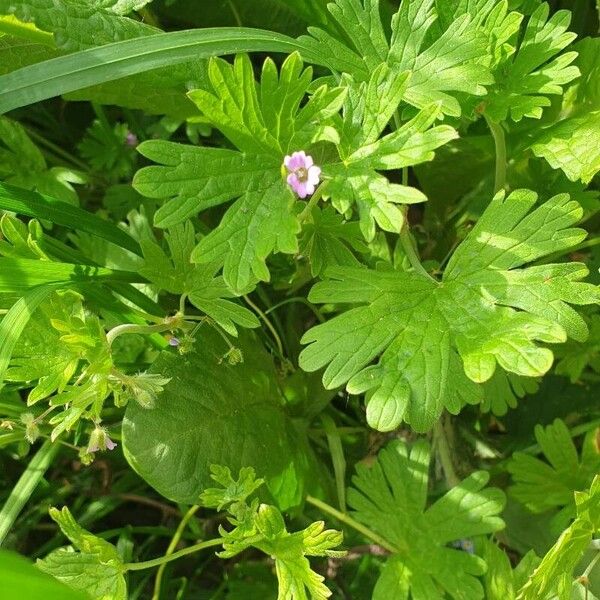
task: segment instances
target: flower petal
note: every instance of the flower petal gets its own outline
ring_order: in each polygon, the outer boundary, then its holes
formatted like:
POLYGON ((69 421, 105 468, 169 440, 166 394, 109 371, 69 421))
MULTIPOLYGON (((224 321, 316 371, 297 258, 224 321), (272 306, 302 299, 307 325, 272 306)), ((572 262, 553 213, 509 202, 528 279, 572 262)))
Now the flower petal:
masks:
POLYGON ((312 166, 308 169, 307 180, 307 181, 313 185, 317 185, 320 181, 320 179, 321 169, 317 166, 312 166))

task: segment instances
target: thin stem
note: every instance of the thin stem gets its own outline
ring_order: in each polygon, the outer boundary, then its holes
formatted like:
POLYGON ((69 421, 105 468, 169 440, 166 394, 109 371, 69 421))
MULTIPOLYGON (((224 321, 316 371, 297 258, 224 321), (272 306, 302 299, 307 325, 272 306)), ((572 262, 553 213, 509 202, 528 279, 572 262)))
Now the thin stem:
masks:
POLYGON ((428 278, 434 281, 435 280, 426 270, 421 263, 414 246, 408 227, 407 221, 405 215, 405 220, 399 236, 402 247, 413 269, 428 278))
POLYGON ((224 538, 216 538, 202 542, 176 552, 168 556, 164 556, 146 561, 134 563, 127 563, 123 566, 125 571, 129 571, 142 570, 159 566, 162 564, 170 562, 202 550, 208 548, 220 545, 224 542, 224 538))
POLYGON ((62 148, 44 137, 31 128, 25 128, 29 137, 30 137, 40 145, 44 146, 59 158, 88 173, 90 169, 87 164, 62 148))
POLYGON ((169 331, 177 328, 176 322, 170 319, 169 322, 153 325, 125 324, 118 325, 107 332, 106 339, 109 346, 111 346, 115 339, 121 335, 126 334, 131 334, 136 333, 143 334, 169 331))
POLYGON ((179 311, 182 315, 185 314, 185 307, 187 299, 187 294, 182 294, 180 298, 179 305, 179 311))
POLYGON ((283 359, 284 355, 283 348, 281 340, 276 330, 264 312, 246 295, 244 295, 243 298, 248 305, 256 312, 263 321, 271 333, 277 346, 280 355, 283 359))
POLYGON ((600 551, 598 551, 594 557, 590 562, 584 572, 582 576, 584 578, 588 578, 591 572, 594 568, 600 559, 600 551))
POLYGON ((317 189, 311 197, 309 201, 301 212, 298 217, 299 222, 302 223, 309 217, 313 209, 321 198, 323 193, 324 187, 323 182, 317 189))
MULTIPOLYGON (((179 542, 188 523, 200 507, 199 505, 193 505, 185 514, 176 530, 174 535, 166 551, 165 556, 169 556, 172 555, 179 542)), ((156 575, 152 600, 159 600, 162 579, 164 571, 166 567, 166 562, 160 565, 156 575)))
POLYGON ((394 554, 400 553, 398 549, 374 532, 353 519, 353 518, 322 501, 309 495, 306 497, 306 501, 326 513, 334 517, 343 523, 354 529, 383 548, 394 554))
POLYGON ((317 307, 316 307, 305 298, 300 296, 296 296, 282 301, 274 305, 265 312, 266 315, 285 305, 296 302, 301 303, 307 306, 314 314, 319 322, 321 323, 325 322, 325 319, 317 307))
POLYGON ((484 117, 494 139, 496 159, 495 170, 494 193, 496 193, 505 188, 506 182, 506 171, 507 159, 505 135, 504 130, 500 124, 493 121, 484 114, 484 117))
POLYGON ((445 477, 449 487, 456 487, 461 481, 455 470, 452 458, 452 445, 446 430, 446 421, 448 416, 444 413, 434 426, 434 434, 435 445, 438 452, 445 477))
POLYGON ((401 181, 403 186, 407 186, 408 184, 408 167, 403 167, 401 173, 401 181))
POLYGON ((233 15, 235 20, 238 27, 242 27, 243 25, 240 15, 238 11, 235 6, 231 0, 227 0, 227 3, 233 15))

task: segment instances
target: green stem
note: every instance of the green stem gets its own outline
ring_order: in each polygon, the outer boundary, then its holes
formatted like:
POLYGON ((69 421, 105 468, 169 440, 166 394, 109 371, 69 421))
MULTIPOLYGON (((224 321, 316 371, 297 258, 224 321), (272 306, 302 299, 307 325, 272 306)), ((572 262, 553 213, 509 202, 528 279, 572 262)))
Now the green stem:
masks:
POLYGON ((44 146, 58 158, 66 162, 70 163, 77 168, 88 173, 90 170, 89 166, 84 162, 75 156, 44 137, 31 128, 26 128, 27 134, 30 137, 40 145, 44 146))
POLYGON ((157 333, 173 330, 179 328, 176 319, 169 319, 169 321, 154 325, 142 325, 130 323, 118 325, 107 332, 106 337, 108 345, 111 346, 115 339, 121 335, 126 334, 132 334, 136 333, 140 334, 157 333))
POLYGON ((403 167, 401 173, 401 181, 403 186, 408 186, 408 167, 403 167))
POLYGON ((227 0, 227 3, 233 15, 235 20, 238 27, 242 27, 243 25, 240 15, 238 11, 235 6, 231 0, 227 0))
POLYGON ((506 182, 506 172, 507 160, 505 134, 501 124, 495 122, 489 118, 484 113, 484 117, 494 139, 496 160, 495 169, 494 194, 505 188, 506 182))
POLYGON ((446 428, 446 423, 449 416, 444 413, 435 425, 433 433, 436 447, 448 486, 452 488, 458 485, 461 480, 455 471, 453 459, 452 446, 446 428))
POLYGON ((405 220, 399 236, 402 247, 411 265, 415 271, 434 281, 436 280, 425 270, 416 252, 408 227, 408 223, 405 215, 405 220))
POLYGON ((29 499, 38 484, 53 461, 60 448, 60 444, 54 444, 49 441, 45 441, 33 457, 11 492, 0 512, 0 545, 1 545, 16 519, 29 499))
POLYGON ((31 41, 35 43, 43 44, 54 48, 55 46, 53 34, 42 31, 36 28, 34 25, 22 22, 12 16, 2 16, 0 19, 0 32, 31 41))
POLYGON ((146 561, 134 563, 127 563, 123 566, 125 571, 129 571, 142 570, 155 567, 176 560, 180 558, 204 549, 220 545, 224 542, 224 538, 217 538, 208 540, 178 551, 169 555, 146 561))
POLYGON ((346 488, 345 479, 347 466, 340 434, 333 419, 329 415, 323 414, 321 418, 326 435, 334 471, 339 507, 342 512, 346 513, 347 509, 345 492, 346 488))
MULTIPOLYGON (((192 505, 182 519, 169 545, 165 554, 165 557, 171 556, 180 540, 188 523, 200 507, 199 505, 192 505)), ((153 595, 152 600, 159 600, 160 596, 160 592, 163 574, 167 563, 165 562, 160 565, 156 575, 153 595)))
POLYGON ((301 224, 309 217, 313 209, 317 204, 321 198, 323 193, 324 184, 322 183, 317 189, 311 197, 310 200, 300 214, 299 213, 298 219, 301 224))
POLYGON ((274 305, 265 312, 266 315, 275 310, 285 305, 296 302, 301 303, 307 306, 314 314, 317 319, 320 323, 324 323, 325 319, 317 307, 316 307, 305 298, 300 296, 296 296, 282 301, 274 305))
POLYGON ((258 315, 265 324, 271 333, 277 346, 280 355, 283 359, 284 355, 283 348, 281 340, 275 328, 270 321, 264 312, 245 294, 243 297, 245 301, 258 315))
POLYGON ((346 514, 336 509, 322 501, 309 495, 306 497, 306 501, 326 513, 334 517, 343 523, 354 529, 383 548, 394 554, 400 553, 398 549, 370 529, 358 522, 346 514))

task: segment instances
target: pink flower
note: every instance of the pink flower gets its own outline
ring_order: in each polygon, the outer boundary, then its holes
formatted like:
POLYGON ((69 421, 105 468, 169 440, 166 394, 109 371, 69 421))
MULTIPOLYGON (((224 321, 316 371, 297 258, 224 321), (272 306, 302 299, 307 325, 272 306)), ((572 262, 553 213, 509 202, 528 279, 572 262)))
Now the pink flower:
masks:
POLYGON ((303 151, 299 151, 284 157, 284 165, 288 171, 287 182, 299 198, 303 199, 314 193, 316 187, 320 181, 321 169, 315 165, 312 157, 303 151))

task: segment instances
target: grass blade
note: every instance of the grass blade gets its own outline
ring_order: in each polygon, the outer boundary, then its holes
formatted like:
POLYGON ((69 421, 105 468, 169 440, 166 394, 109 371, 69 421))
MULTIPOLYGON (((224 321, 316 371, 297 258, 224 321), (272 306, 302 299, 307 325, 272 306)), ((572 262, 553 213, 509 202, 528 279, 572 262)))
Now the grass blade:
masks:
POLYGON ((0 545, 1 545, 12 526, 41 479, 51 464, 60 447, 59 443, 52 443, 47 439, 38 450, 29 463, 26 469, 19 479, 5 503, 0 513, 0 545))
POLYGON ((302 52, 304 58, 310 62, 313 54, 304 48, 302 44, 290 37, 266 30, 247 28, 206 28, 200 29, 162 33, 109 44, 56 58, 19 69, 0 77, 0 114, 39 101, 98 84, 158 68, 214 56, 256 51, 290 53, 297 50, 302 52))
POLYGON ((144 278, 132 272, 111 270, 107 268, 85 265, 54 262, 32 259, 10 258, 0 258, 0 293, 22 292, 44 284, 61 284, 65 286, 70 286, 93 281, 117 281, 133 283, 145 282, 144 278))
POLYGON ((86 232, 104 239, 141 256, 141 250, 137 241, 124 231, 112 223, 84 210, 72 205, 42 194, 0 182, 0 209, 14 212, 23 215, 49 221, 55 224, 86 232))
POLYGON ((51 292, 58 288, 56 285, 46 285, 34 288, 29 291, 22 297, 17 300, 5 315, 0 323, 0 390, 3 386, 4 382, 4 376, 8 367, 15 345, 36 308, 46 299, 51 292))

